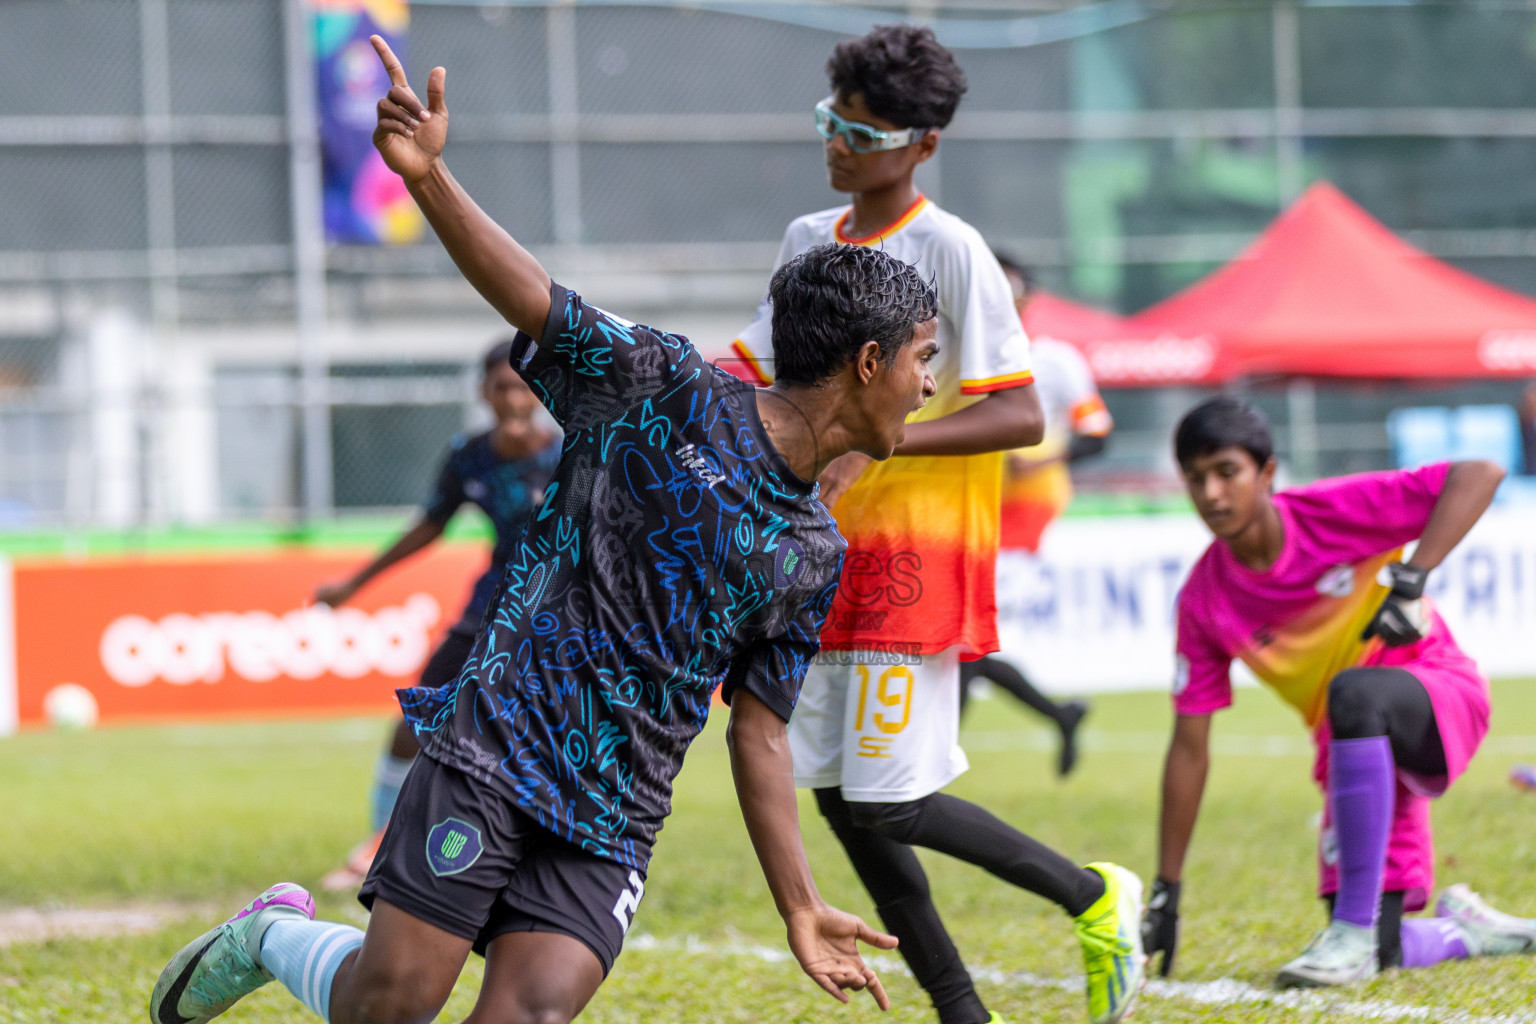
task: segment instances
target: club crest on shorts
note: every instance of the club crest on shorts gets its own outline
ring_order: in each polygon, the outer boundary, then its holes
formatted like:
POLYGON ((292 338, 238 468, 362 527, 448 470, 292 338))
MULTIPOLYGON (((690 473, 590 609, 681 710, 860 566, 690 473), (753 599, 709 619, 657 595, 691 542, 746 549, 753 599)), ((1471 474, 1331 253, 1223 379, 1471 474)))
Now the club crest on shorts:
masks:
POLYGON ((803 549, 798 542, 787 538, 779 541, 775 562, 775 586, 781 589, 789 586, 797 577, 802 566, 804 555, 803 549))
POLYGON ((428 863, 434 874, 440 877, 460 873, 472 866, 483 852, 483 843, 479 829, 459 819, 451 817, 431 827, 426 844, 428 863))

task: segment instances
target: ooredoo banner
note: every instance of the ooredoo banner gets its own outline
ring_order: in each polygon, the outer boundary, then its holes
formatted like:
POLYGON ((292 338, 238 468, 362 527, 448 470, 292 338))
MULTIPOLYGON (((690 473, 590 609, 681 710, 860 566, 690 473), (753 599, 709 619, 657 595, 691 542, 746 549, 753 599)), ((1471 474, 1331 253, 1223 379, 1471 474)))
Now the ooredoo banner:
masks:
POLYGON ((393 690, 413 682, 442 633, 457 617, 476 575, 485 568, 487 552, 475 545, 442 545, 381 577, 340 610, 310 605, 309 597, 320 583, 346 577, 370 554, 267 553, 245 557, 128 559, 85 563, 21 562, 0 573, 0 730, 44 723, 46 702, 88 691, 101 721, 386 711, 395 705, 393 690))
MULTIPOLYGON (((453 621, 487 555, 477 546, 444 546, 408 562, 366 589, 352 606, 335 611, 308 606, 316 584, 345 576, 368 556, 300 553, 206 560, 139 560, 80 564, 0 563, 0 734, 45 721, 44 703, 69 685, 84 688, 104 721, 390 711, 394 689, 415 679, 440 634, 453 621)), ((1050 527, 1038 556, 1005 552, 998 567, 999 630, 1004 658, 1019 663, 1043 690, 1073 693, 1170 687, 1173 674, 1173 609, 1179 587, 1211 536, 1193 515, 1067 519, 1050 527)), ((1490 677, 1536 676, 1536 540, 1530 507, 1509 503, 1493 508, 1430 580, 1429 591, 1459 641, 1490 677)))

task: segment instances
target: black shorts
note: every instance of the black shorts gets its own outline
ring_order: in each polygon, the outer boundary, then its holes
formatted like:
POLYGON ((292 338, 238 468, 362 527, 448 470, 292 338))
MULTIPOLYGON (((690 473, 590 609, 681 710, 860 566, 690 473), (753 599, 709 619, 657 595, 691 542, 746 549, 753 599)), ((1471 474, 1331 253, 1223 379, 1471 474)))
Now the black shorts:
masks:
POLYGON ((519 931, 550 932, 569 936, 586 944, 601 961, 605 976, 611 968, 645 889, 642 871, 590 854, 556 836, 503 798, 464 773, 419 755, 410 769, 384 837, 358 898, 370 911, 377 897, 417 918, 474 943, 472 948, 483 956, 489 943, 499 935, 519 931))

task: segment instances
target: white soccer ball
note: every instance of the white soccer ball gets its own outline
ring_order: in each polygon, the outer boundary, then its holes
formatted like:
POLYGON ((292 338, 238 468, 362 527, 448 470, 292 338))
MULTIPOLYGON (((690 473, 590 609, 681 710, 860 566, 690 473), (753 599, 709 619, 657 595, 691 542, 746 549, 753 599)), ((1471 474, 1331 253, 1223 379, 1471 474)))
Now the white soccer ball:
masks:
POLYGON ((89 690, 82 686, 72 683, 63 683, 52 688, 45 696, 43 705, 46 718, 54 728, 62 730, 82 730, 91 728, 98 722, 99 710, 97 700, 89 690))

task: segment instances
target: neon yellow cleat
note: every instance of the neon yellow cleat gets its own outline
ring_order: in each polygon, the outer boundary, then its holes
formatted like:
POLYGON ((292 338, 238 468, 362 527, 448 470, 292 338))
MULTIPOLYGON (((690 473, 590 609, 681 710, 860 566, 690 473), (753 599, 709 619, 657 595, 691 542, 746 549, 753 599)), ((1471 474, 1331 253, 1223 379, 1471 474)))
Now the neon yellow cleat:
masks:
POLYGON ((1128 1016, 1134 1008, 1145 979, 1145 960, 1140 933, 1143 888, 1140 879, 1129 870, 1111 863, 1094 863, 1087 866, 1105 879, 1105 894, 1075 920, 1075 930, 1083 948, 1086 971, 1090 1021, 1094 1024, 1115 1024, 1128 1016))

